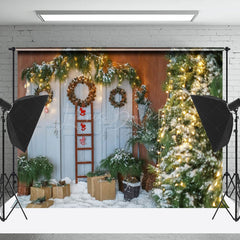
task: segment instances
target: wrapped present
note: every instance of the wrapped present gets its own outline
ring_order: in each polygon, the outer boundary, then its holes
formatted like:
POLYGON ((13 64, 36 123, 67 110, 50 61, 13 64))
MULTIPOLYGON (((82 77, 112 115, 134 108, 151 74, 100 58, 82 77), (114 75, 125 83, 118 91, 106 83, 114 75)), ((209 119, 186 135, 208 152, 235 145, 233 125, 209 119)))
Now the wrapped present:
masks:
POLYGON ((97 180, 95 186, 95 199, 100 201, 107 200, 114 200, 116 197, 116 181, 114 180, 108 181, 110 180, 106 180, 103 178, 97 180))
POLYGON ((52 197, 52 187, 50 186, 46 186, 48 187, 31 187, 30 190, 31 194, 30 199, 32 201, 37 200, 37 199, 45 197, 46 199, 47 200, 52 197))
POLYGON ((48 208, 54 204, 54 201, 52 200, 46 200, 46 201, 35 203, 29 203, 27 206, 27 208, 48 208))
POLYGON ((52 190, 53 192, 53 198, 58 198, 62 199, 66 197, 66 196, 70 196, 70 184, 63 184, 65 185, 53 186, 52 190))
POLYGON ((107 174, 99 176, 87 177, 87 181, 88 193, 93 197, 95 197, 95 186, 97 181, 101 179, 104 179, 106 177, 110 177, 110 174, 107 174))

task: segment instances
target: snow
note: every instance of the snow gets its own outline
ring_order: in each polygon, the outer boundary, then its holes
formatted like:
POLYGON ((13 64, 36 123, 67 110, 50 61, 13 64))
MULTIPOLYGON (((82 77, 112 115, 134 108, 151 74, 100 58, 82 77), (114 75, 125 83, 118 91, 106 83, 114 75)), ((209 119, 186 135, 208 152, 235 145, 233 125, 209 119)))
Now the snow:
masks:
MULTIPOLYGON (((80 182, 76 184, 72 181, 70 185, 71 191, 71 195, 62 199, 54 199, 54 205, 49 208, 154 208, 156 207, 150 195, 152 193, 144 191, 146 190, 141 190, 138 198, 135 198, 130 201, 125 201, 123 193, 119 191, 117 191, 115 200, 109 200, 99 201, 89 195, 87 191, 87 182, 80 182)), ((30 195, 26 196, 19 196, 18 198, 23 208, 25 208, 30 201, 30 195)))
POLYGON ((69 177, 66 177, 61 180, 61 181, 65 181, 66 184, 71 184, 71 180, 72 181, 69 177))

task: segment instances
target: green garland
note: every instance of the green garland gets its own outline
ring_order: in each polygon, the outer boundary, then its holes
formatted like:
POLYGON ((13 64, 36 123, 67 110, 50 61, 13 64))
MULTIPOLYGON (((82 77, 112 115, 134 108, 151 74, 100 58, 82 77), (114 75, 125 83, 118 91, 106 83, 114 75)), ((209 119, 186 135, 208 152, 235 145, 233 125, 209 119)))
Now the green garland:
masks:
POLYGON ((120 85, 123 80, 127 80, 133 88, 137 87, 141 85, 141 80, 137 74, 135 69, 127 63, 122 65, 118 64, 113 64, 111 60, 104 53, 95 54, 88 52, 64 52, 49 62, 42 62, 42 64, 33 63, 33 65, 23 70, 22 75, 22 80, 26 79, 28 81, 36 84, 40 88, 46 85, 50 85, 51 79, 59 80, 60 82, 65 81, 71 69, 76 69, 80 71, 85 75, 91 76, 90 70, 94 65, 96 72, 92 80, 96 83, 100 83, 104 85, 110 85, 116 78, 120 85))
POLYGON ((50 84, 45 85, 47 86, 38 87, 35 89, 35 93, 33 94, 38 95, 40 95, 41 92, 46 92, 48 95, 48 99, 45 105, 46 106, 52 102, 53 100, 53 90, 51 88, 50 84))

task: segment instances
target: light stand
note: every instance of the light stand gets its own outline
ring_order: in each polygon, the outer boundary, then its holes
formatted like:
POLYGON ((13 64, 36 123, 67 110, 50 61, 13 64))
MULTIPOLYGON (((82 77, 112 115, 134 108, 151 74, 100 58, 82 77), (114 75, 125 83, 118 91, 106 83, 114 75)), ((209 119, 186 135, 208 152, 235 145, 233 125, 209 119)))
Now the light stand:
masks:
POLYGON ((8 178, 5 172, 5 115, 6 109, 2 108, 2 117, 1 115, 2 123, 2 172, 0 180, 1 189, 1 193, 0 200, 2 200, 3 203, 2 208, 2 216, 0 216, 0 220, 3 221, 7 220, 7 219, 10 215, 14 209, 17 205, 18 203, 25 218, 27 219, 27 217, 20 203, 8 178), (5 179, 8 186, 9 186, 12 192, 12 196, 10 196, 9 192, 7 191, 10 197, 15 196, 16 202, 12 208, 11 208, 10 212, 6 215, 5 208, 5 192, 6 188, 5 179))
MULTIPOLYGON (((6 184, 6 188, 8 185, 8 184, 12 178, 12 186, 15 191, 16 191, 16 184, 18 180, 18 177, 15 171, 15 148, 13 144, 12 146, 12 171, 10 175, 9 174, 9 179, 6 184)), ((15 52, 16 48, 14 47, 8 49, 11 51, 12 51, 12 102, 16 101, 15 100, 15 52)), ((6 190, 8 193, 9 194, 7 187, 6 190)))
POLYGON ((43 95, 41 96, 27 96, 17 99, 12 105, 0 98, 0 106, 2 110, 2 166, 2 174, 0 180, 0 195, 1 193, 0 200, 3 199, 2 215, 0 218, 0 220, 5 221, 13 211, 18 203, 26 219, 28 218, 26 216, 10 182, 10 180, 5 173, 5 114, 7 111, 7 119, 6 117, 7 125, 7 129, 9 138, 14 147, 18 147, 21 151, 26 152, 27 148, 37 124, 48 98, 48 95, 43 95), (14 195, 16 201, 10 212, 6 216, 5 209, 5 189, 11 198, 9 191, 7 189, 6 184, 7 182, 7 186, 10 186, 12 196, 14 195))
POLYGON ((209 139, 212 146, 212 149, 214 152, 218 151, 228 144, 229 141, 232 134, 233 122, 235 122, 235 130, 234 128, 235 136, 235 173, 231 176, 226 170, 227 182, 230 178, 230 183, 227 183, 225 192, 214 214, 212 219, 214 219, 220 207, 223 206, 227 211, 230 215, 234 221, 239 221, 240 217, 238 213, 238 200, 240 200, 240 180, 238 172, 238 109, 240 106, 240 98, 239 98, 228 104, 224 100, 211 96, 205 96, 191 95, 192 99, 197 110, 203 126, 209 139), (231 197, 234 193, 234 214, 231 213, 227 205, 224 200, 225 196, 231 197), (234 112, 234 120, 233 115, 230 111, 234 112), (231 187, 234 186, 231 191, 231 187))
MULTIPOLYGON (((228 161, 228 146, 227 144, 225 150, 226 154, 225 173, 224 172, 222 180, 224 183, 224 178, 226 178, 225 184, 226 190, 226 194, 229 198, 228 190, 228 186, 229 178, 231 183, 231 176, 228 169, 229 164, 228 161)), ((226 75, 226 103, 228 103, 228 53, 230 49, 229 47, 225 47, 226 55, 226 73, 225 71, 226 75)))
POLYGON ((237 222, 240 218, 239 214, 238 213, 238 200, 240 200, 240 193, 239 189, 240 185, 239 186, 240 180, 238 172, 238 117, 238 108, 236 108, 234 109, 235 119, 234 118, 235 126, 235 131, 234 129, 235 137, 235 172, 231 178, 230 176, 230 181, 222 198, 212 218, 213 220, 222 204, 224 207, 228 212, 232 218, 233 220, 237 222), (234 204, 235 206, 234 215, 230 212, 224 200, 225 196, 231 197, 234 192, 235 194, 234 204), (229 195, 230 186, 233 185, 233 188, 230 194, 229 195))

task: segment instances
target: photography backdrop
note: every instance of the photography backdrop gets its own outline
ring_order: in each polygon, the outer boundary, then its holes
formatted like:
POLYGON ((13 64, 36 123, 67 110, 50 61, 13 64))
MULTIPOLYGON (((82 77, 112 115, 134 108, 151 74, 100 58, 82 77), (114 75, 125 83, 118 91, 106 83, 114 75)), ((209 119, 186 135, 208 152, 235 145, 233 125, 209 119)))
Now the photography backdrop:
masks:
MULTIPOLYGON (((103 52, 103 56, 107 56, 115 66, 128 64, 136 71, 136 75, 147 88, 149 98, 155 111, 161 109, 159 114, 160 124, 159 141, 165 149, 158 149, 159 161, 155 170, 159 177, 157 183, 159 187, 154 194, 158 199, 160 207, 173 206, 177 200, 181 204, 175 207, 190 207, 215 206, 220 195, 222 168, 222 160, 221 153, 215 154, 211 152, 208 140, 198 125, 189 127, 188 126, 196 115, 192 106, 185 105, 188 94, 209 94, 221 97, 222 91, 222 73, 221 52, 183 52, 135 51, 129 52, 103 52), (204 185, 204 191, 218 190, 204 204, 200 198, 199 200, 203 205, 195 205, 188 190, 182 194, 177 194, 186 183, 192 186, 195 182, 197 186, 191 192, 201 188, 199 184, 204 185), (166 185, 175 186, 173 191, 166 191, 166 185), (169 204, 168 197, 169 193, 173 202, 169 204), (203 151, 201 156, 197 155, 197 151, 203 151), (207 143, 202 143, 203 139, 207 143), (197 181, 200 177, 201 182, 197 181), (201 178, 205 174, 205 178, 201 178)), ((80 68, 69 70, 61 83, 57 78, 49 80, 54 94, 53 101, 49 104, 48 113, 44 112, 29 147, 29 156, 46 155, 54 164, 54 178, 66 177, 75 178, 74 123, 74 107, 67 97, 67 88, 72 79, 83 73, 80 68)), ((133 117, 138 122, 137 106, 134 100, 135 87, 131 87, 128 81, 124 81, 124 76, 120 87, 125 89, 127 93, 127 102, 124 107, 115 109, 108 101, 110 91, 118 85, 119 76, 115 76, 117 80, 106 86, 96 83, 97 89, 96 98, 94 102, 94 148, 95 166, 97 166, 100 160, 106 157, 113 152, 115 148, 124 147, 128 138, 132 134, 132 130, 126 123, 133 117)), ((38 85, 31 83, 24 87, 25 82, 21 80, 22 71, 31 66, 35 62, 39 64, 41 69, 44 65, 60 55, 60 52, 25 52, 18 51, 18 97, 33 93, 38 85)), ((144 146, 140 146, 140 158, 148 158, 147 153, 144 146)), ((80 170, 84 174, 92 169, 86 167, 80 170)), ((96 76, 96 69, 92 68, 90 76, 96 76)), ((82 94, 87 96, 87 88, 81 88, 82 94)), ((83 161, 89 158, 89 154, 82 155, 83 161)), ((39 74, 39 80, 45 78, 39 74)), ((133 153, 137 154, 136 147, 133 153)))

